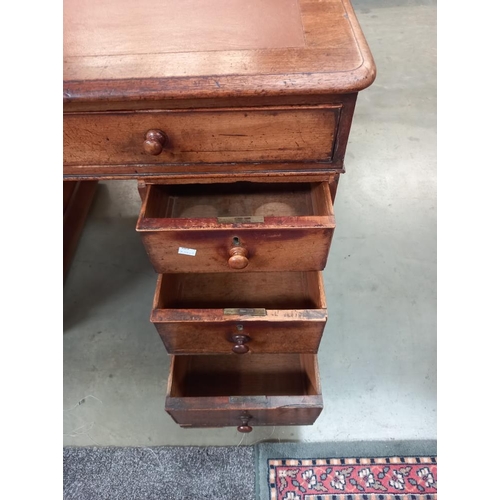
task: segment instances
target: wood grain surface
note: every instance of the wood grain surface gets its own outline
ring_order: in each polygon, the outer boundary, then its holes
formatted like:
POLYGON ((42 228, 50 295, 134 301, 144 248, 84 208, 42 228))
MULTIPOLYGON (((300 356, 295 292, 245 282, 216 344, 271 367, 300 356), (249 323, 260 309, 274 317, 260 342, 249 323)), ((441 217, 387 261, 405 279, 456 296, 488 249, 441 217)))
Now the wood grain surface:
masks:
POLYGON ((281 161, 331 161, 332 153, 339 112, 339 106, 324 105, 313 107, 212 109, 161 111, 90 113, 66 113, 64 117, 64 165, 103 165, 197 163, 281 161), (161 131, 167 139, 159 154, 151 154, 146 146, 148 131, 161 131))
POLYGON ((182 426, 200 427, 237 426, 241 424, 241 416, 246 415, 249 419, 249 425, 306 425, 314 423, 322 409, 321 389, 316 355, 304 354, 257 354, 250 356, 173 356, 170 371, 165 409, 182 426))
POLYGON ((64 0, 64 95, 66 101, 106 101, 143 100, 258 95, 303 94, 337 92, 345 93, 356 92, 371 84, 375 76, 375 65, 349 0, 284 0, 247 2, 243 0, 192 0, 181 2, 170 0, 150 0, 146 6, 130 0, 84 0, 64 0))
POLYGON ((198 273, 219 272, 305 271, 322 270, 325 266, 335 226, 332 202, 328 183, 269 183, 236 182, 229 184, 149 185, 136 226, 153 266, 158 273, 179 272, 194 272, 198 273), (243 249, 248 264, 240 269, 233 269, 230 260, 233 246, 243 249))
MULTIPOLYGON (((344 173, 344 159, 358 92, 373 83, 377 69, 349 0, 153 0, 143 3, 132 0, 64 0, 64 175, 66 180, 137 179, 142 205, 137 227, 158 277, 151 318, 172 358, 165 409, 182 427, 236 426, 241 433, 256 425, 306 425, 315 422, 323 407, 316 355, 327 319, 327 307, 321 270, 325 267, 335 225, 333 206, 340 173, 344 173)), ((77 184, 67 186, 64 197, 65 215, 73 205, 80 218, 68 219, 70 227, 80 231, 87 201, 76 202, 77 184)))
MULTIPOLYGON (((202 321, 206 318, 212 321, 249 321, 256 320, 254 316, 234 314, 230 315, 224 314, 224 308, 263 308, 267 311, 276 311, 311 310, 310 319, 321 318, 326 307, 322 277, 321 272, 311 271, 307 272, 230 273, 207 273, 201 274, 187 273, 164 274, 159 276, 158 280, 152 317, 153 320, 165 320, 202 321)), ((283 318, 295 318, 294 312, 283 313, 283 318)))
MULTIPOLYGON (((292 352, 316 353, 327 319, 326 302, 321 272, 285 272, 280 273, 212 274, 166 274, 159 277, 156 290, 151 318, 169 353, 174 354, 208 354, 213 353, 232 354, 235 343, 233 335, 246 335, 248 353, 288 353, 292 352)), ((237 354, 238 358, 249 354, 237 354)))

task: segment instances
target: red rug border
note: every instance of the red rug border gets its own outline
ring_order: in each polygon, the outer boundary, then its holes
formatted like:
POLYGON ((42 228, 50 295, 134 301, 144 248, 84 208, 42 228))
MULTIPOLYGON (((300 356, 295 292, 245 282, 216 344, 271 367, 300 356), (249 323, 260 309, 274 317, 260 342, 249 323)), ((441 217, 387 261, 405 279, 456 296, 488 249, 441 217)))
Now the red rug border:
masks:
MULTIPOLYGON (((365 465, 383 464, 398 465, 409 464, 413 465, 422 464, 432 464, 437 466, 437 455, 426 455, 418 456, 414 455, 400 456, 389 456, 384 456, 373 457, 359 456, 350 457, 308 458, 294 458, 290 457, 286 458, 267 458, 267 481, 269 489, 269 499, 272 500, 278 499, 277 482, 271 483, 270 478, 270 474, 271 470, 278 466, 297 466, 302 467, 306 466, 327 465, 365 465), (326 462, 323 464, 310 463, 319 460, 326 462)), ((385 493, 346 493, 306 494, 302 496, 303 500, 361 500, 366 497, 369 500, 437 500, 437 492, 433 493, 408 493, 402 492, 401 494, 385 493)))

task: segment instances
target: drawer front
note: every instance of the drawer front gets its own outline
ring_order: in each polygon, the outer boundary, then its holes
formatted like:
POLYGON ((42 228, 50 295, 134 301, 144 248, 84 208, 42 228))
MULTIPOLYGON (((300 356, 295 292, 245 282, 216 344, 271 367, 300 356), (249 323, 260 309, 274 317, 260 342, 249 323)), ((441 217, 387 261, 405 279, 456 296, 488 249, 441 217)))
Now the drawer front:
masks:
POLYGON ((174 354, 237 354, 239 358, 247 358, 253 353, 316 353, 327 321, 327 314, 323 280, 320 272, 277 272, 234 274, 229 273, 199 274, 189 273, 160 275, 157 282, 151 318, 169 353, 174 354))
POLYGON ((326 322, 326 314, 318 313, 318 318, 313 318, 310 313, 295 311, 295 322, 291 313, 287 319, 277 314, 276 320, 258 321, 253 320, 209 322, 198 323, 194 322, 153 322, 169 354, 235 354, 242 355, 254 353, 317 353, 326 322), (303 321, 304 316, 310 316, 309 320, 303 321))
MULTIPOLYGON (((240 358, 229 356, 172 356, 165 409, 179 425, 190 427, 206 427, 278 425, 306 425, 314 423, 322 409, 322 398, 316 354, 283 354, 281 355, 257 355, 240 358)), ((239 431, 247 432, 252 429, 246 428, 239 431)))
POLYGON ((307 397, 271 397, 253 398, 258 402, 252 404, 251 397, 245 398, 249 402, 241 405, 241 409, 221 409, 233 405, 231 398, 214 400, 210 402, 211 408, 173 409, 178 405, 185 407, 186 401, 176 402, 172 397, 166 400, 166 410, 176 423, 184 427, 238 427, 247 422, 249 426, 290 425, 312 425, 321 413, 323 405, 322 396, 309 396, 307 397), (217 409, 215 405, 221 405, 217 409))
POLYGON ((246 272, 304 270, 321 270, 325 268, 333 233, 333 228, 299 228, 269 229, 229 228, 219 231, 175 231, 142 233, 142 240, 156 273, 183 272, 203 273, 207 272, 246 272), (239 246, 245 253, 246 264, 244 268, 232 267, 234 258, 232 254, 239 246), (234 238, 238 239, 238 247, 233 245, 234 238))
MULTIPOLYGON (((331 197, 328 182, 316 183, 307 197, 301 188, 289 188, 291 192, 273 192, 272 184, 264 184, 261 193, 258 187, 241 189, 227 185, 220 191, 235 190, 231 195, 221 193, 220 197, 211 196, 203 197, 193 195, 182 212, 167 206, 181 203, 175 186, 149 186, 138 221, 137 227, 150 260, 157 273, 176 273, 180 272, 209 273, 213 272, 302 271, 321 270, 325 267, 335 226, 331 197), (233 217, 216 217, 220 214, 238 214, 233 217), (306 209, 306 203, 310 203, 310 209, 306 209)), ((205 188, 215 193, 220 185, 205 188)), ((193 193, 201 191, 200 185, 192 187, 193 193)), ((188 193, 190 186, 182 186, 188 193)))
POLYGON ((89 113, 68 113, 64 115, 64 164, 68 166, 117 165, 199 164, 205 163, 331 161, 340 107, 324 105, 309 107, 284 107, 187 110, 89 113))

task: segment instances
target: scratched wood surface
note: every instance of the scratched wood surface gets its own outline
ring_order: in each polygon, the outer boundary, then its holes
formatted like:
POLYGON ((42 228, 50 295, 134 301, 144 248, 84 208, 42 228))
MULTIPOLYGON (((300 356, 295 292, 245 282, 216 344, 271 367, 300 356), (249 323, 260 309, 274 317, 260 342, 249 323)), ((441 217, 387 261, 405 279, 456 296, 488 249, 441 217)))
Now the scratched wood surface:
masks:
POLYGON ((323 93, 330 92, 356 92, 369 85, 374 79, 375 69, 371 55, 349 0, 257 0, 250 2, 243 0, 187 0, 180 2, 173 0, 151 0, 146 4, 128 0, 64 0, 64 95, 66 101, 113 101, 237 96, 323 93))
POLYGON ((151 0, 146 4, 131 0, 64 0, 64 175, 67 180, 136 179, 143 202, 137 228, 159 277, 151 318, 172 357, 165 409, 183 427, 236 426, 240 432, 249 432, 252 425, 305 425, 314 423, 323 406, 316 355, 327 318, 325 294, 320 270, 325 266, 335 225, 332 204, 337 190, 339 174, 344 172, 344 159, 358 92, 375 81, 376 67, 349 0, 183 0, 151 0))
POLYGON ((258 183, 243 182, 230 184, 148 185, 136 228, 140 235, 152 265, 158 273, 179 272, 192 272, 199 273, 222 272, 304 271, 321 270, 325 267, 335 226, 331 195, 328 183, 258 183), (231 255, 235 242, 245 255, 246 263, 241 267, 234 267, 231 255), (244 222, 249 218, 254 218, 254 222, 244 222))
POLYGON ((316 353, 318 349, 327 319, 326 302, 321 274, 312 272, 300 273, 251 273, 243 275, 226 275, 166 274, 159 277, 156 290, 151 318, 168 352, 172 354, 208 354, 212 353, 246 355, 250 353, 316 353), (245 350, 232 349, 238 343, 235 337, 239 335, 244 337, 245 350))
POLYGON ((331 106, 303 107, 254 108, 184 111, 117 112, 77 114, 67 113, 64 117, 64 164, 73 166, 84 165, 107 165, 238 162, 265 161, 330 161, 337 124, 339 107, 331 106), (156 155, 149 154, 145 146, 145 135, 150 130, 161 130, 167 138, 161 152, 156 155))
POLYGON ((241 425, 241 417, 246 416, 249 425, 308 425, 314 423, 322 409, 322 400, 318 366, 316 355, 306 354, 256 354, 248 357, 215 356, 174 356, 170 371, 165 408, 178 424, 188 427, 200 427, 237 426, 241 425))

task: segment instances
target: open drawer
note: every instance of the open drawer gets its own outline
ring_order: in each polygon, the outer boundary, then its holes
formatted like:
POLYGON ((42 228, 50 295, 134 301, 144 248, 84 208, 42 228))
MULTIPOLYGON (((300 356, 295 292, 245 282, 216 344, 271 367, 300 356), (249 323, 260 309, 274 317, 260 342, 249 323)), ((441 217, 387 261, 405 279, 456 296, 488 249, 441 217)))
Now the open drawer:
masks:
POLYGON ((322 410, 322 398, 316 354, 262 354, 249 357, 238 357, 218 355, 206 356, 173 356, 170 370, 165 409, 177 423, 184 427, 212 427, 235 426, 242 432, 251 432, 252 426, 271 425, 312 425, 322 410))
POLYGON ((159 276, 151 317, 169 353, 180 354, 309 353, 316 353, 318 349, 327 318, 327 310, 322 277, 319 271, 305 272, 284 272, 236 274, 230 273, 178 274, 167 274, 159 276))
POLYGON ((140 233, 147 252, 154 268, 157 273, 193 272, 197 273, 254 271, 321 270, 325 267, 335 225, 330 189, 327 182, 307 183, 263 183, 237 182, 220 184, 162 185, 149 185, 144 200, 136 228, 140 233))

